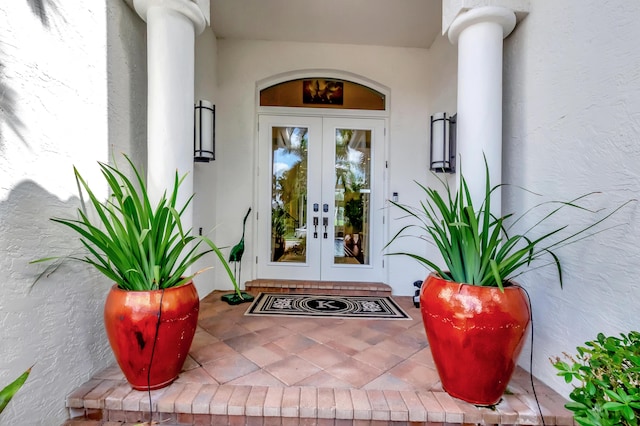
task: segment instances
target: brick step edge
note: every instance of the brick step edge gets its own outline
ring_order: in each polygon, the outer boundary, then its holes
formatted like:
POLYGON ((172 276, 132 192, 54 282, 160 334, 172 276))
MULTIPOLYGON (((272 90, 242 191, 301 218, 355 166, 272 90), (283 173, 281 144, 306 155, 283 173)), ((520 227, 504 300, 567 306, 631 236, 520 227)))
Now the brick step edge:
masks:
POLYGON ((245 282, 245 287, 247 292, 257 294, 261 292, 268 293, 299 293, 325 295, 341 295, 364 296, 391 296, 392 292, 391 287, 385 283, 367 282, 349 282, 315 281, 283 280, 271 280, 259 279, 245 282))

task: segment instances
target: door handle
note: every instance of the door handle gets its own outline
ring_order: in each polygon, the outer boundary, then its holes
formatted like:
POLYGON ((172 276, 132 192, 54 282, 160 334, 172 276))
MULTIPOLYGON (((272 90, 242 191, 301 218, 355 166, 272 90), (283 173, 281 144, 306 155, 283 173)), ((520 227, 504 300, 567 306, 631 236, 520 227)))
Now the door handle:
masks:
POLYGON ((314 230, 313 234, 313 238, 317 239, 318 238, 318 234, 317 229, 319 222, 319 218, 316 216, 314 216, 313 219, 314 230))
POLYGON ((326 239, 328 238, 327 228, 328 226, 328 217, 323 217, 323 223, 324 229, 323 238, 326 239))

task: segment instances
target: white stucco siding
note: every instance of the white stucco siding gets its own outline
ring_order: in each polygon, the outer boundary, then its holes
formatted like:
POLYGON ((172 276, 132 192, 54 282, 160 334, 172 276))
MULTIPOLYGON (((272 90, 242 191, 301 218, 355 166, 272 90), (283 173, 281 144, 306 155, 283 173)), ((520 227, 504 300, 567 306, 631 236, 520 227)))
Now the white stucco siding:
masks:
POLYGON ((109 0, 107 11, 107 58, 108 110, 109 160, 116 159, 119 165, 123 160, 122 154, 126 153, 141 169, 147 170, 147 70, 146 39, 146 25, 132 9, 123 4, 123 0, 109 0))
MULTIPOLYGON (((201 100, 211 101, 216 107, 216 151, 220 143, 218 132, 220 125, 219 109, 224 109, 218 97, 217 76, 217 43, 216 36, 208 26, 195 40, 196 45, 195 68, 195 97, 194 102, 201 100)), ((215 207, 216 203, 215 191, 219 161, 213 161, 208 163, 194 163, 194 191, 197 195, 193 201, 193 217, 194 229, 197 234, 202 227, 203 235, 208 235, 213 237, 215 233, 214 229, 217 224, 215 207)), ((209 270, 193 279, 200 296, 203 297, 215 289, 215 272, 209 270)), ((221 267, 214 255, 209 255, 199 261, 192 269, 198 271, 214 265, 216 270, 221 267)), ((228 282, 228 278, 220 276, 222 282, 228 282)), ((216 159, 220 155, 216 152, 216 159)))
MULTIPOLYGON (((356 74, 390 88, 390 112, 388 134, 389 153, 388 191, 399 192, 400 200, 408 203, 421 195, 412 180, 427 180, 428 137, 429 115, 432 111, 429 102, 431 64, 428 50, 342 45, 218 40, 218 90, 216 157, 217 178, 215 185, 216 198, 215 207, 217 226, 216 240, 220 245, 234 246, 241 234, 241 219, 249 206, 253 206, 256 132, 256 82, 278 74, 299 70, 328 69, 356 74)), ((424 278, 425 270, 408 259, 386 258, 390 268, 389 281, 396 294, 413 294, 412 281, 424 278)), ((253 221, 247 224, 247 248, 244 259, 243 279, 250 279, 251 268, 255 262, 253 221)), ((391 213, 391 232, 398 229, 391 213)))
POLYGON ((0 160, 0 167, 8 179, 2 179, 0 199, 6 198, 16 183, 26 179, 33 180, 61 198, 67 198, 73 194, 72 175, 51 174, 52 169, 70 170, 77 150, 83 155, 104 157, 107 146, 85 142, 106 134, 106 80, 105 33, 94 30, 105 26, 104 5, 71 12, 61 7, 57 8, 44 6, 40 12, 33 11, 27 2, 3 6, 6 13, 2 34, 2 84, 9 89, 3 97, 3 110, 9 108, 14 114, 6 114, 2 121, 2 142, 3 154, 0 160), (43 152, 59 154, 54 164, 43 152), (61 150, 60 140, 66 140, 71 149, 61 150))
POLYGON ((79 204, 72 166, 76 165, 90 182, 97 186, 102 181, 95 161, 110 161, 110 152, 128 152, 136 159, 144 156, 145 98, 139 87, 146 93, 143 22, 120 0, 77 3, 65 2, 3 2, 0 6, 0 63, 2 67, 0 75, 0 269, 5 275, 0 298, 0 389, 29 367, 34 366, 28 381, 0 416, 0 424, 59 425, 68 417, 64 397, 94 373, 114 361, 103 330, 102 314, 104 298, 111 284, 84 265, 69 262, 53 274, 30 287, 44 266, 27 264, 30 260, 50 255, 67 254, 79 246, 73 234, 47 219, 54 216, 72 217, 79 204), (42 4, 41 11, 31 5, 42 4))
MULTIPOLYGON (((603 191, 590 206, 594 208, 610 208, 640 196, 640 56, 638 52, 640 4, 621 0, 608 2, 536 0, 532 2, 530 14, 505 41, 504 74, 504 139, 503 180, 547 195, 552 199, 567 199, 591 191, 603 191)), ((566 352, 575 353, 575 347, 603 332, 613 334, 639 329, 640 285, 637 278, 640 267, 640 228, 637 224, 638 206, 633 206, 612 217, 608 224, 617 228, 557 251, 564 266, 564 290, 559 288, 553 267, 528 273, 519 278, 532 295, 535 334, 533 373, 556 389, 568 395, 570 388, 556 374, 548 359, 566 352)), ((567 212, 552 221, 557 226, 572 222, 587 223, 588 215, 567 212)), ((516 210, 524 198, 506 190, 503 204, 505 212, 516 210)), ((521 363, 528 368, 529 347, 525 347, 521 363)))
POLYGON ((449 114, 455 114, 457 110, 457 48, 451 44, 446 36, 441 36, 435 40, 428 52, 430 60, 429 81, 429 102, 432 107, 430 113, 437 112, 446 112, 449 114))

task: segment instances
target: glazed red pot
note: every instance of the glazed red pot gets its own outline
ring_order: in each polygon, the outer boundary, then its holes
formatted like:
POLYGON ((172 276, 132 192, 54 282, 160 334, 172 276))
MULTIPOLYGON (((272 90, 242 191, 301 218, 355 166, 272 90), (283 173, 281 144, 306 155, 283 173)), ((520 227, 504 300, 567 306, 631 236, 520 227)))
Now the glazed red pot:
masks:
POLYGON ((137 390, 159 389, 168 385, 176 379, 184 364, 196 330, 199 307, 199 296, 192 281, 184 285, 167 289, 151 291, 128 291, 120 289, 114 284, 107 297, 104 312, 105 329, 115 357, 126 378, 133 388, 137 390), (160 323, 158 328, 158 316, 160 312, 160 323), (160 300, 163 306, 160 310, 160 300))
POLYGON ((504 286, 504 293, 498 287, 482 287, 447 281, 432 272, 421 286, 420 306, 426 332, 433 358, 444 390, 452 396, 477 405, 493 405, 499 401, 508 384, 523 346, 530 317, 530 306, 523 289, 517 285, 504 286))

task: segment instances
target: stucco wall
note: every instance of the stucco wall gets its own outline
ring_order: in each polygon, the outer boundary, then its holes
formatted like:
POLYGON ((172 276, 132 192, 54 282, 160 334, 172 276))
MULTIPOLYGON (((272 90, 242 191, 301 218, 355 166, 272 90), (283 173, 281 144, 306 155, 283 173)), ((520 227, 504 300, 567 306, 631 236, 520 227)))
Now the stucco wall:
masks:
POLYGON ((73 217, 78 206, 77 187, 73 177, 72 165, 76 165, 90 182, 100 182, 95 161, 109 161, 111 153, 129 152, 136 161, 145 156, 146 112, 146 66, 143 22, 121 0, 97 1, 81 3, 19 0, 0 4, 0 20, 3 24, 0 34, 0 108, 0 270, 4 272, 0 303, 0 388, 34 364, 30 378, 1 416, 1 424, 56 425, 66 420, 65 396, 94 373, 113 361, 103 330, 102 309, 109 283, 84 265, 68 262, 53 274, 32 285, 44 266, 27 264, 30 260, 50 255, 70 254, 78 245, 70 232, 48 220, 52 216, 73 217))
POLYGON ((449 114, 455 114, 457 102, 457 47, 450 43, 446 35, 437 37, 428 52, 430 60, 430 68, 428 73, 429 79, 429 102, 433 107, 433 112, 446 112, 449 114))
MULTIPOLYGON (((218 40, 218 81, 216 161, 217 178, 210 190, 217 194, 214 206, 217 229, 215 239, 220 245, 231 246, 237 243, 241 232, 241 219, 249 206, 253 206, 254 190, 256 127, 256 82, 278 74, 300 70, 327 69, 353 73, 390 88, 390 112, 388 134, 388 192, 399 192, 400 201, 410 203, 421 195, 413 180, 427 181, 427 171, 429 114, 440 109, 441 105, 431 106, 429 93, 432 84, 429 72, 433 66, 429 51, 424 49, 410 49, 364 46, 218 40)), ((387 259, 389 272, 388 281, 396 294, 413 294, 412 282, 425 277, 425 270, 410 259, 396 257, 387 259)), ((253 245, 256 239, 253 234, 255 215, 247 226, 247 246, 243 266, 243 279, 249 279, 255 260, 253 245)), ((400 226, 394 219, 398 214, 390 213, 391 234, 400 226)), ((451 55, 441 51, 441 57, 451 60, 451 55)), ((415 243, 418 250, 425 250, 424 244, 415 243)), ((449 95, 455 100, 455 91, 449 95)), ((450 47, 442 46, 444 52, 450 47)))
MULTIPOLYGON (((504 139, 503 180, 547 195, 552 199, 567 199, 591 191, 602 191, 590 206, 610 208, 640 195, 640 56, 638 52, 640 4, 623 0, 603 2, 593 0, 560 2, 549 0, 532 1, 530 14, 505 41, 504 74, 504 139)), ((568 393, 570 388, 557 377, 547 358, 567 352, 575 353, 576 346, 595 337, 597 333, 615 334, 639 328, 640 285, 637 278, 640 258, 640 228, 637 223, 638 212, 636 206, 626 209, 609 220, 608 225, 619 227, 557 251, 564 266, 564 289, 560 289, 552 267, 527 273, 519 279, 531 292, 534 320, 534 374, 558 390, 568 393)), ((567 212, 553 220, 555 226, 572 222, 588 223, 588 215, 567 212)), ((503 205, 506 212, 518 209, 525 200, 506 191, 503 205)), ((529 347, 524 350, 522 364, 528 366, 529 347)))
MULTIPOLYGON (((215 236, 216 217, 215 204, 215 183, 217 179, 217 168, 221 161, 214 161, 207 163, 194 163, 194 191, 197 195, 193 201, 193 222, 197 233, 201 227, 203 235, 215 236)), ((217 42, 216 37, 211 28, 207 27, 204 32, 196 37, 195 75, 194 102, 201 99, 211 101, 219 110, 221 106, 217 94, 217 42)), ((215 275, 214 271, 207 271, 195 277, 194 281, 199 294, 202 298, 215 289, 214 280, 215 275)), ((191 268, 195 271, 210 267, 212 264, 220 268, 220 263, 211 256, 206 256, 191 268)), ((216 128, 220 126, 219 114, 215 114, 218 122, 216 128)), ((229 282, 228 277, 221 277, 223 282, 229 282)), ((219 139, 216 144, 220 143, 219 139)))

